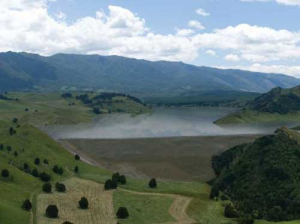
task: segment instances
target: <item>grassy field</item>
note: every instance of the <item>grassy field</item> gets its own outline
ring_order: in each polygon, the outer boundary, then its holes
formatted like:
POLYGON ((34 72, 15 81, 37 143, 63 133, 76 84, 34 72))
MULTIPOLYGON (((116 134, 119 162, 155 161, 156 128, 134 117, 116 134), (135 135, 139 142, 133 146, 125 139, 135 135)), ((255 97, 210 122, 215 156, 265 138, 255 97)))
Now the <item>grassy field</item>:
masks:
POLYGON ((216 121, 215 124, 220 125, 241 124, 258 124, 280 122, 293 122, 295 123, 300 122, 300 112, 297 112, 286 114, 271 113, 265 112, 259 112, 246 109, 248 110, 244 110, 230 114, 216 121))
POLYGON ((84 154, 109 170, 117 171, 137 177, 153 177, 176 181, 200 181, 205 182, 214 178, 214 173, 211 167, 211 160, 212 156, 220 153, 236 145, 254 141, 259 135, 244 135, 232 137, 233 136, 193 137, 160 138, 154 139, 99 139, 95 140, 89 139, 75 139, 61 140, 62 143, 69 143, 74 146, 80 154, 84 154))
MULTIPOLYGON (((28 93, 10 92, 6 96, 13 99, 19 99, 19 101, 11 100, 0 100, 0 120, 11 120, 14 118, 18 118, 21 123, 27 123, 35 125, 64 124, 69 124, 86 123, 96 116, 92 111, 92 109, 74 98, 62 98, 60 92, 50 93, 28 93), (24 111, 27 107, 28 111, 24 111)), ((114 97, 110 103, 105 103, 101 105, 101 111, 104 113, 121 111, 135 115, 138 114, 151 112, 151 109, 141 104, 137 103, 126 97, 114 97)), ((83 93, 73 93, 74 96, 83 93)), ((92 96, 98 94, 89 94, 92 96)))

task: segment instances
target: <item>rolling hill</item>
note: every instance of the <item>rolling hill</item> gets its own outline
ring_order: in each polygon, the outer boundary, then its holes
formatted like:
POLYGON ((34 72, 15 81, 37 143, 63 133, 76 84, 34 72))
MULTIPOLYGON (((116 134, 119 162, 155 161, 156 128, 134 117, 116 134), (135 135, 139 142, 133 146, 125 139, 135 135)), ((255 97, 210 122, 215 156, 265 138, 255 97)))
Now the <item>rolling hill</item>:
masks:
POLYGON ((300 85, 289 89, 284 89, 277 87, 266 93, 261 95, 250 101, 246 105, 242 110, 235 112, 224 117, 214 122, 219 125, 233 124, 244 123, 255 123, 278 122, 290 122, 290 121, 295 123, 300 121, 300 85))
POLYGON ((300 166, 300 134, 287 128, 281 128, 276 131, 276 135, 265 136, 258 139, 253 143, 240 145, 233 148, 213 158, 212 161, 213 167, 217 176, 213 183, 213 189, 219 190, 228 195, 239 213, 245 215, 249 215, 256 219, 265 219, 271 221, 284 221, 300 219, 299 212, 300 207, 299 202, 299 186, 300 182, 299 178, 300 166))
POLYGON ((214 68, 193 66, 179 62, 170 62, 164 61, 152 62, 144 60, 139 60, 116 56, 82 55, 75 55, 59 54, 49 57, 44 57, 39 55, 23 53, 6 52, 8 53, 0 53, 0 92, 12 90, 26 90, 30 89, 49 90, 101 90, 122 92, 138 96, 153 97, 196 96, 204 92, 210 92, 223 90, 228 91, 265 92, 277 86, 288 88, 300 84, 300 80, 286 75, 257 73, 238 70, 223 70, 214 68))

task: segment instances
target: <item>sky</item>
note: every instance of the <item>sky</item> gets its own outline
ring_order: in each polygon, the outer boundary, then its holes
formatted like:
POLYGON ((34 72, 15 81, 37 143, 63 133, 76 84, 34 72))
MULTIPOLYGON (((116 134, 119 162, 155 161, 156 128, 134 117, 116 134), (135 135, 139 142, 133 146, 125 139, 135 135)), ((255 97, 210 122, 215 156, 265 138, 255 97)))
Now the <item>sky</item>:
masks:
POLYGON ((35 53, 48 56, 60 53, 115 55, 155 61, 160 60, 179 61, 200 66, 208 66, 222 68, 236 68, 254 71, 282 73, 300 78, 300 0, 139 0, 0 0, 0 52, 14 51, 35 53))

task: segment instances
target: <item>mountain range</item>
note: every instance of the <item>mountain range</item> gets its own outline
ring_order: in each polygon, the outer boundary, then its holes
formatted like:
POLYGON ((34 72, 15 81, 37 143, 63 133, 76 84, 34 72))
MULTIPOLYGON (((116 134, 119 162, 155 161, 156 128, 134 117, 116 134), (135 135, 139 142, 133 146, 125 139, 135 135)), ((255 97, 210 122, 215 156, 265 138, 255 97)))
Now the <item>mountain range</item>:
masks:
POLYGON ((0 91, 23 90, 32 90, 34 89, 47 91, 58 90, 94 90, 124 92, 133 95, 145 97, 154 96, 193 96, 203 92, 222 91, 265 92, 275 87, 289 88, 300 84, 300 79, 281 74, 270 74, 237 70, 228 70, 206 67, 199 67, 178 62, 159 61, 155 62, 134 59, 117 56, 112 56, 61 54, 46 57, 35 54, 9 52, 5 53, 0 53, 0 91))

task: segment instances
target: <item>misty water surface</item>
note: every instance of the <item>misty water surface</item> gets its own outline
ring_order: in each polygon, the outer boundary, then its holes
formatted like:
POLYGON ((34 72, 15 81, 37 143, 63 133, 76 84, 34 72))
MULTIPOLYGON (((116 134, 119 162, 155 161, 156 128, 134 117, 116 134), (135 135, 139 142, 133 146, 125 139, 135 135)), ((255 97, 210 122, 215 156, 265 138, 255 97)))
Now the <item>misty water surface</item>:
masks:
POLYGON ((232 109, 224 108, 187 108, 189 107, 175 108, 156 108, 154 113, 135 116, 134 117, 128 114, 116 114, 102 115, 89 124, 67 125, 60 125, 44 127, 43 128, 46 132, 56 139, 61 138, 131 138, 154 137, 194 136, 228 135, 245 134, 272 133, 277 128, 283 125, 281 124, 274 124, 266 126, 238 126, 222 128, 212 123, 214 121, 233 111, 232 109))

